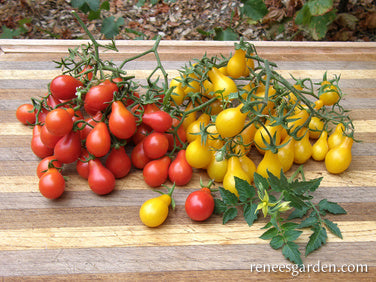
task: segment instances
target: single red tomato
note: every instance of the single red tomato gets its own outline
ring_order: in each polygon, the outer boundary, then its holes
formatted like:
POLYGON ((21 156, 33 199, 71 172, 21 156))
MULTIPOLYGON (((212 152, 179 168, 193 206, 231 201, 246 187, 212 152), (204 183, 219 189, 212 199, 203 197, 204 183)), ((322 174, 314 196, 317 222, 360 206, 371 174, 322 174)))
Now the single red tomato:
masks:
POLYGON ((40 158, 44 158, 53 154, 53 148, 50 148, 43 143, 40 137, 40 135, 42 127, 41 125, 35 125, 33 129, 33 133, 31 141, 31 148, 34 154, 40 158))
POLYGON ((143 141, 142 141, 136 145, 133 149, 131 153, 131 159, 133 166, 139 169, 143 169, 147 163, 151 161, 151 159, 145 155, 143 144, 143 141))
POLYGON ((54 148, 56 144, 63 136, 58 136, 51 133, 47 128, 45 124, 43 124, 41 129, 40 136, 41 140, 46 146, 50 148, 54 148))
POLYGON ((127 176, 132 166, 130 157, 127 154, 124 147, 120 147, 118 148, 112 148, 112 149, 108 156, 106 160, 105 166, 112 172, 116 179, 117 178, 121 178, 127 176))
POLYGON ((75 78, 69 75, 59 75, 52 80, 50 84, 50 90, 52 95, 56 98, 60 100, 69 100, 75 98, 76 90, 78 87, 82 87, 83 83, 75 78))
POLYGON ((37 167, 37 175, 39 179, 49 168, 55 168, 59 170, 59 172, 62 168, 63 164, 59 161, 57 160, 55 156, 50 156, 43 158, 39 163, 37 167))
POLYGON ((103 195, 108 194, 113 191, 113 190, 115 186, 115 178, 111 171, 102 165, 102 164, 99 159, 93 159, 89 161, 89 169, 88 182, 89 186, 93 192, 99 195, 103 195))
POLYGON ((169 144, 167 137, 162 133, 157 132, 153 132, 149 135, 144 138, 143 143, 143 148, 146 156, 150 158, 151 159, 156 159, 160 158, 166 154, 168 150, 169 144))
POLYGON ((76 163, 76 170, 80 176, 86 179, 88 179, 89 173, 89 154, 86 149, 83 148, 81 152, 81 154, 76 163))
POLYGON ((135 133, 132 137, 132 140, 135 145, 136 145, 142 141, 152 130, 149 126, 146 125, 141 123, 140 126, 139 124, 135 133))
POLYGON ((96 157, 102 157, 104 156, 110 151, 111 147, 111 137, 107 126, 104 122, 100 122, 95 125, 95 126, 90 132, 87 137, 86 140, 86 147, 89 153, 93 154, 96 157))
POLYGON ((61 161, 63 163, 72 163, 78 159, 81 154, 81 140, 79 132, 73 131, 71 131, 71 132, 61 138, 56 144, 54 148, 54 154, 57 160, 61 161))
POLYGON ((23 104, 19 106, 16 111, 16 117, 21 123, 26 125, 33 124, 34 124, 36 120, 36 116, 34 108, 35 107, 31 104, 23 104))
POLYGON ((84 140, 86 139, 89 133, 94 127, 97 123, 101 121, 103 115, 102 112, 98 111, 95 115, 85 119, 85 123, 80 124, 79 122, 81 139, 84 140))
POLYGON ((127 109, 121 101, 114 101, 112 104, 112 109, 109 120, 109 128, 111 132, 115 136, 120 139, 127 139, 132 137, 136 131, 137 127, 136 120, 135 116, 127 109))
POLYGON ((65 182, 64 178, 60 172, 56 169, 54 168, 50 168, 40 177, 39 182, 39 189, 41 194, 45 197, 49 199, 56 199, 60 197, 63 193, 65 189, 65 182))
POLYGON ((164 183, 165 183, 168 177, 168 169, 171 161, 169 157, 165 156, 160 159, 151 160, 151 161, 147 163, 143 169, 143 176, 145 181, 148 185, 152 187, 156 187, 160 186, 164 183))
POLYGON ((93 77, 93 67, 89 65, 87 65, 82 69, 83 70, 79 73, 82 74, 81 79, 82 80, 86 80, 91 81, 93 77))
POLYGON ((71 131, 73 127, 73 123, 72 116, 68 111, 62 108, 57 108, 47 113, 45 124, 49 132, 54 135, 58 136, 62 136, 67 134, 71 131))
POLYGON ((185 154, 185 150, 180 150, 177 155, 176 157, 171 163, 169 167, 169 180, 179 186, 185 185, 192 179, 193 171, 192 167, 189 165, 186 159, 185 154))
POLYGON ((190 193, 187 198, 185 204, 185 209, 187 214, 192 220, 197 221, 203 221, 209 218, 212 214, 214 210, 215 203, 210 191, 211 190, 205 187, 197 191, 190 193))
POLYGON ((87 93, 86 93, 84 101, 84 108, 87 113, 91 115, 95 115, 98 111, 102 111, 106 109, 110 104, 110 103, 113 99, 114 88, 109 84, 102 84, 91 87, 87 93))
POLYGON ((142 122, 150 127, 157 132, 165 133, 172 125, 173 120, 171 116, 167 112, 160 110, 157 111, 148 113, 144 113, 142 117, 142 122))

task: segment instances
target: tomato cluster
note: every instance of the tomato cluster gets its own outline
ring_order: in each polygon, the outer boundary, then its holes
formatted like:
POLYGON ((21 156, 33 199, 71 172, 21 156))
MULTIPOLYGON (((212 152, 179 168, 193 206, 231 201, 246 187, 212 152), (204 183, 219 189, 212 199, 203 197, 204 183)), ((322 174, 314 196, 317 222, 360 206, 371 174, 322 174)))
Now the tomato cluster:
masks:
MULTIPOLYGON (((235 44, 235 53, 229 57, 204 57, 180 71, 180 76, 171 80, 169 85, 166 74, 164 86, 160 87, 148 77, 148 86, 140 87, 125 72, 108 62, 98 61, 98 54, 91 58, 88 54, 77 56, 81 59, 87 57, 92 59, 77 62, 67 58, 64 67, 75 65, 70 70, 54 78, 48 86, 48 93, 39 99, 32 99, 32 104, 24 104, 17 109, 16 116, 21 123, 34 126, 30 149, 41 159, 37 169, 40 193, 48 199, 56 199, 64 193, 65 179, 62 174, 64 165, 75 163, 77 173, 88 181, 88 185, 93 192, 100 195, 109 194, 115 187, 115 179, 126 177, 133 168, 141 170, 145 182, 151 187, 159 187, 169 180, 177 186, 188 185, 195 170, 205 169, 210 179, 236 195, 235 176, 251 184, 255 172, 267 178, 269 172, 279 177, 281 172, 288 172, 293 164, 303 165, 311 158, 317 161, 324 161, 329 173, 341 173, 349 167, 351 160, 351 147, 353 143, 353 126, 345 110, 339 104, 342 96, 337 77, 329 81, 325 73, 322 82, 315 85, 310 79, 294 79, 292 84, 274 70, 275 65, 258 56, 253 45, 242 41, 235 44), (257 165, 251 158, 251 150, 261 155, 262 159, 257 165), (139 95, 140 89, 147 89, 139 95)), ((214 203, 210 189, 204 187, 187 196, 185 208, 189 218, 198 221, 206 220, 213 213, 214 203)), ((168 207, 174 201, 171 197, 172 189, 170 193, 154 198, 143 205, 140 211, 140 218, 148 226, 158 226, 164 222, 168 214, 168 207)))
POLYGON ((144 104, 140 101, 138 93, 124 89, 123 79, 119 77, 94 80, 92 74, 84 79, 64 74, 56 77, 49 83, 49 93, 37 101, 33 99, 33 104, 25 104, 18 107, 16 114, 19 121, 33 126, 33 133, 31 143, 31 149, 41 160, 36 172, 40 178, 39 188, 42 195, 50 199, 55 199, 61 196, 65 187, 65 180, 62 174, 63 165, 76 163, 77 173, 88 181, 89 186, 94 193, 101 195, 110 193, 115 188, 115 179, 122 178, 128 175, 133 165, 137 169, 142 169, 145 182, 152 187, 158 187, 169 179, 178 185, 186 185, 192 177, 192 167, 186 162, 184 149, 176 154, 168 154, 177 149, 182 149, 181 145, 185 142, 185 132, 183 128, 179 129, 179 120, 174 118, 155 103, 148 103, 144 104))
POLYGON ((235 45, 235 53, 229 58, 222 59, 205 57, 181 71, 180 77, 174 78, 169 86, 173 89, 175 103, 187 111, 184 122, 187 138, 186 159, 193 168, 206 170, 209 177, 217 182, 222 183, 224 188, 237 195, 234 178, 236 176, 251 183, 255 172, 267 178, 269 172, 279 177, 280 173, 289 171, 293 164, 301 165, 312 159, 325 162, 328 173, 341 173, 349 167, 351 160, 351 147, 353 143, 353 125, 345 110, 339 104, 342 94, 338 85, 339 77, 329 80, 325 72, 321 83, 315 84, 309 79, 294 79, 292 84, 274 71, 273 64, 259 57, 254 47, 245 41, 235 45), (263 157, 257 166, 250 157, 252 148, 263 157), (204 105, 196 111, 192 111, 193 103, 204 105), (331 139, 336 139, 336 143, 331 145, 331 139), (337 129, 330 133, 336 125, 337 129))

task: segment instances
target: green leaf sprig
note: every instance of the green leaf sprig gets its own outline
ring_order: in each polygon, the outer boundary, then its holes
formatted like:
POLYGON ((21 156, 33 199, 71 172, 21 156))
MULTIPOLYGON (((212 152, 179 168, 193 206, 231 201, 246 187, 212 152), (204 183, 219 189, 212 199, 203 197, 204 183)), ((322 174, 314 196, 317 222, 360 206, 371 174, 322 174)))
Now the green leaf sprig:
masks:
POLYGON ((296 264, 301 265, 303 264, 301 253, 298 245, 296 241, 302 233, 302 228, 310 228, 312 232, 305 247, 305 257, 327 243, 327 230, 342 239, 342 234, 337 224, 324 217, 327 213, 334 214, 346 214, 346 212, 339 204, 323 199, 315 204, 313 194, 321 183, 322 177, 310 180, 305 179, 302 166, 288 179, 282 170, 279 178, 268 171, 268 178, 265 178, 255 172, 254 177, 254 185, 249 184, 248 182, 239 178, 235 177, 235 186, 240 197, 219 186, 220 198, 215 198, 215 213, 223 216, 223 225, 239 216, 238 215, 239 207, 243 209, 243 217, 250 227, 258 219, 261 210, 264 217, 268 217, 270 220, 262 229, 266 230, 259 238, 270 241, 270 246, 274 249, 282 249, 282 253, 285 258, 296 264), (286 212, 290 210, 293 211, 287 215, 286 212), (302 178, 298 178, 298 174, 301 174, 302 178))

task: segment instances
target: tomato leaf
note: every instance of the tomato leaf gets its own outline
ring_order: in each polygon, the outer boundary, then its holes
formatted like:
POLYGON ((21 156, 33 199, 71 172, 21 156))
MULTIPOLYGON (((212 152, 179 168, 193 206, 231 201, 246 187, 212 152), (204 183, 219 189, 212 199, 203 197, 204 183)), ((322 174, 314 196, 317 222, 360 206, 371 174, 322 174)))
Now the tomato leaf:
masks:
POLYGON ((291 213, 288 218, 288 220, 297 218, 301 218, 306 215, 307 211, 311 208, 308 206, 303 206, 301 209, 295 208, 291 213))
POLYGON ((332 214, 346 214, 347 212, 338 204, 334 202, 327 201, 327 199, 324 199, 320 201, 318 205, 320 211, 326 211, 332 214))
POLYGON ((338 226, 339 225, 327 219, 324 219, 324 221, 326 225, 326 226, 329 230, 332 233, 338 237, 342 239, 343 239, 341 232, 338 226))
POLYGON ((237 190, 239 194, 239 200, 242 202, 246 202, 254 197, 256 193, 254 187, 250 185, 247 181, 237 177, 235 177, 235 187, 237 190))
POLYGON ((219 187, 219 189, 222 199, 223 200, 225 204, 230 205, 236 205, 238 202, 238 197, 236 195, 229 191, 221 187, 219 187))
POLYGON ((269 184, 267 180, 268 179, 266 179, 256 172, 254 174, 254 183, 257 189, 262 190, 267 190, 269 188, 269 184))
POLYGON ((315 217, 308 217, 299 224, 298 228, 302 228, 311 227, 317 224, 318 222, 317 218, 315 217))
POLYGON ((270 246, 274 249, 279 249, 283 246, 284 242, 283 237, 281 235, 277 235, 272 238, 270 242, 270 246))
POLYGON ((256 212, 257 206, 257 204, 253 203, 248 204, 244 205, 243 212, 244 217, 249 226, 252 226, 254 222, 258 217, 259 211, 256 212))
POLYGON ((310 238, 309 241, 306 246, 305 256, 306 256, 310 253, 319 248, 326 243, 327 237, 327 233, 325 228, 319 225, 316 225, 311 229, 313 232, 309 238, 310 238))
POLYGON ((306 192, 309 191, 314 192, 320 185, 323 178, 324 177, 319 177, 321 178, 318 178, 306 181, 294 181, 290 184, 290 188, 298 195, 302 195, 306 192))
POLYGON ((237 216, 238 212, 237 208, 233 207, 231 207, 227 209, 226 210, 223 215, 223 224, 225 224, 229 221, 234 219, 237 216))
POLYGON ((240 9, 242 14, 247 16, 247 17, 251 18, 256 21, 260 20, 268 13, 268 9, 265 4, 263 0, 242 0, 241 2, 245 5, 240 9))
POLYGON ((290 189, 290 185, 285 175, 284 175, 282 170, 281 169, 280 177, 281 178, 279 178, 273 174, 271 172, 267 171, 269 177, 268 180, 270 184, 271 189, 274 191, 279 192, 283 192, 281 191, 290 189))
POLYGON ((227 206, 222 200, 215 198, 214 200, 215 204, 214 213, 217 214, 222 214, 226 211, 227 207, 227 206))
POLYGON ((288 241, 294 241, 298 238, 299 238, 303 231, 293 229, 291 230, 285 230, 284 235, 285 239, 288 241))
POLYGON ((274 227, 273 227, 269 229, 262 234, 259 238, 264 240, 268 240, 273 238, 274 237, 278 234, 278 229, 274 227))
POLYGON ((295 263, 299 265, 303 265, 302 264, 301 254, 299 250, 299 246, 296 243, 292 242, 288 242, 283 246, 282 251, 282 253, 285 257, 286 258, 295 263))

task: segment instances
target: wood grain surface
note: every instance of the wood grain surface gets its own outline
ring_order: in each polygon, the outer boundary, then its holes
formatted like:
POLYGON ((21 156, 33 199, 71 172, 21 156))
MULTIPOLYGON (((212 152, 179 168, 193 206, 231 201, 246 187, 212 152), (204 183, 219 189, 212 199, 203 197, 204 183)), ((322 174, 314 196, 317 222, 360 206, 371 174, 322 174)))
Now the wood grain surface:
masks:
MULTIPOLYGON (((134 169, 125 179, 117 180, 115 191, 108 196, 96 196, 89 188, 86 181, 78 176, 73 163, 64 168, 64 173, 68 178, 66 192, 59 200, 51 201, 44 198, 39 194, 36 168, 39 160, 30 150, 31 129, 20 124, 15 117, 15 111, 20 104, 29 102, 31 97, 45 94, 48 81, 60 73, 53 62, 68 54, 66 49, 80 45, 83 41, 43 40, 0 40, 0 234, 0 276, 3 281, 104 280, 136 280, 140 281, 171 280, 221 280, 309 279, 318 280, 357 280, 376 281, 376 151, 376 43, 282 42, 254 42, 259 55, 276 63, 282 76, 309 77, 318 82, 326 70, 329 75, 341 75, 340 86, 345 94, 342 105, 349 110, 356 129, 355 137, 362 141, 353 145, 353 160, 348 171, 339 175, 331 175, 325 170, 324 163, 311 160, 305 165, 306 178, 325 177, 315 195, 319 199, 323 198, 340 203, 347 211, 346 215, 327 217, 339 224, 343 236, 343 240, 329 234, 327 245, 303 259, 305 265, 367 265, 367 271, 306 272, 295 275, 286 271, 256 271, 251 268, 258 264, 273 265, 290 265, 280 252, 272 249, 266 241, 259 239, 265 222, 262 218, 250 228, 241 217, 223 226, 219 216, 214 216, 204 223, 193 223, 185 214, 184 203, 188 194, 199 187, 199 178, 208 179, 204 171, 195 171, 192 181, 186 186, 177 188, 174 194, 177 206, 161 227, 153 229, 143 226, 138 217, 138 209, 143 202, 156 194, 143 182, 142 173, 134 169)), ((228 56, 233 49, 233 42, 162 41, 158 49, 170 78, 191 59, 221 54, 228 56)), ((148 41, 118 41, 119 52, 110 52, 102 55, 117 62, 149 49, 154 42, 148 41)), ((137 61, 127 64, 126 71, 142 81, 154 67, 154 57, 148 56, 137 61)), ((310 234, 307 229, 298 241, 302 249, 310 234)), ((261 156, 252 152, 251 156, 257 165, 261 156)))

